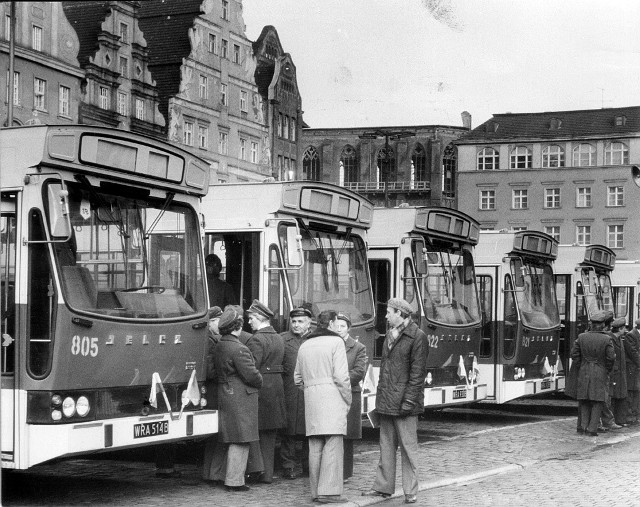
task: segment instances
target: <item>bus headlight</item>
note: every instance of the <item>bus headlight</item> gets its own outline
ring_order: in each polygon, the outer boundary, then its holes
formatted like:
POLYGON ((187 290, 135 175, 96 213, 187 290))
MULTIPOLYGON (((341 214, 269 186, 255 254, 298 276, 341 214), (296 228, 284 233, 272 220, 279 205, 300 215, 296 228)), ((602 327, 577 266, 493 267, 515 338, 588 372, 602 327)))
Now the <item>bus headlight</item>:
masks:
POLYGON ((51 412, 51 416, 52 420, 57 421, 58 421, 62 418, 62 414, 60 410, 54 410, 51 412))
POLYGON ((205 407, 207 406, 207 402, 206 398, 202 397, 200 400, 200 407, 204 408, 205 407))
POLYGON ((203 384, 200 388, 201 395, 206 395, 207 391, 207 389, 205 385, 203 384))
POLYGON ((51 401, 51 405, 55 407, 60 407, 62 404, 62 399, 60 395, 56 394, 52 396, 51 401))
POLYGON ((65 417, 72 417, 75 413, 76 409, 75 405, 75 401, 70 397, 68 397, 64 399, 62 406, 62 411, 65 417))
POLYGON ((88 413, 90 409, 90 407, 89 400, 84 396, 80 396, 76 404, 76 408, 77 414, 81 417, 85 417, 88 413))
POLYGON ((431 372, 428 372, 426 378, 426 383, 429 387, 433 382, 433 377, 431 372))

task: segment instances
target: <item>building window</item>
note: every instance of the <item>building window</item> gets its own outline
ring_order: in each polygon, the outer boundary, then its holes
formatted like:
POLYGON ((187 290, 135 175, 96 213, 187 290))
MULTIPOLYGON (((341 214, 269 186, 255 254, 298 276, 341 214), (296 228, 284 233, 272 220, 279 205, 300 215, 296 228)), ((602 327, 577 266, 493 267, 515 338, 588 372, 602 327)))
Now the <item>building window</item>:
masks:
MULTIPOLYGON (((19 85, 20 81, 20 75, 18 72, 14 72, 13 95, 13 105, 20 105, 20 93, 19 95, 20 87, 19 85)), ((6 97, 5 101, 8 105, 9 99, 9 71, 7 70, 7 76, 6 97)))
POLYGON ((495 190, 481 190, 480 193, 479 204, 479 209, 484 210, 496 210, 495 190))
POLYGON ((528 147, 524 146, 518 146, 512 150, 510 158, 510 169, 524 169, 532 167, 532 155, 531 151, 528 147))
POLYGON ((296 140, 296 127, 297 123, 295 118, 292 117, 290 120, 290 140, 293 142, 297 141, 296 140))
POLYGON ((227 84, 221 83, 220 88, 220 103, 225 106, 227 105, 227 84))
POLYGON ((224 39, 222 39, 221 42, 221 57, 224 58, 228 58, 228 40, 224 39))
POLYGON ((283 116, 280 112, 277 118, 277 133, 278 137, 282 137, 283 120, 283 116))
POLYGON ((626 125, 626 120, 627 120, 626 116, 622 115, 615 117, 615 125, 618 126, 622 126, 626 125))
POLYGON ((291 176, 290 171, 291 163, 290 165, 291 160, 285 156, 284 161, 284 171, 285 171, 284 175, 284 179, 287 180, 291 180, 293 179, 291 176))
POLYGON ((450 143, 445 149, 443 155, 443 187, 442 189, 444 197, 452 198, 455 197, 455 181, 457 166, 457 149, 450 143))
POLYGON ((282 182, 283 178, 283 156, 278 154, 277 159, 277 173, 279 176, 279 178, 282 182))
POLYGON ((203 149, 207 149, 208 147, 208 129, 207 127, 199 126, 198 129, 198 142, 199 148, 203 149))
POLYGON ((222 0, 222 7, 221 18, 225 20, 229 20, 229 4, 228 0, 222 0))
POLYGON ((356 150, 352 146, 348 145, 343 150, 340 158, 340 162, 342 169, 342 175, 341 175, 343 183, 359 182, 359 175, 357 155, 356 150))
POLYGON ((593 166, 595 163, 595 158, 596 152, 595 147, 590 144, 586 143, 582 143, 577 146, 573 148, 573 166, 576 167, 593 166))
POLYGON ((120 56, 119 61, 120 73, 122 77, 126 77, 127 78, 129 77, 128 68, 128 60, 126 57, 120 56))
POLYGON ((34 109, 41 111, 46 111, 46 81, 38 78, 34 78, 34 109))
POLYGON ((144 120, 145 118, 144 109, 144 100, 139 98, 136 98, 136 118, 140 120, 144 120))
POLYGON ((8 13, 5 17, 5 38, 6 40, 10 40, 11 36, 11 17, 8 13))
POLYGON ((240 109, 243 113, 248 111, 248 92, 241 89, 240 94, 240 109))
POLYGON ((624 190, 623 186, 608 186, 607 191, 607 206, 615 207, 624 205, 624 190))
POLYGON ((623 165, 629 163, 629 152, 628 148, 626 144, 621 142, 612 142, 606 144, 605 149, 605 159, 604 161, 605 165, 623 165))
POLYGON ((305 180, 320 181, 320 162, 319 155, 316 149, 311 146, 306 149, 303 155, 303 176, 305 180))
POLYGON ((240 46, 236 44, 234 44, 233 47, 233 62, 237 64, 241 63, 240 62, 240 46))
POLYGON ((219 143, 218 150, 219 154, 226 155, 228 154, 228 133, 226 132, 220 132, 219 135, 219 143))
POLYGON ((251 143, 251 162, 254 163, 258 163, 258 156, 259 146, 257 142, 253 141, 251 143))
POLYGON ((194 124, 190 122, 184 122, 183 135, 183 142, 185 145, 192 146, 193 144, 193 130, 194 124))
POLYGON ((120 41, 125 44, 129 44, 128 25, 125 23, 120 23, 120 41))
POLYGON ((576 241, 578 245, 582 246, 591 245, 591 226, 585 225, 580 225, 576 227, 576 241))
POLYGON ((512 209, 528 209, 528 190, 524 189, 520 189, 518 190, 513 190, 512 195, 512 209))
POLYGON ((545 188, 545 197, 544 208, 560 208, 560 188, 545 188))
POLYGON ((65 86, 59 85, 59 109, 58 114, 62 116, 70 116, 70 88, 65 86))
POLYGON ((529 229, 528 228, 527 226, 513 226, 511 229, 515 232, 525 231, 529 229))
POLYGON ((99 105, 101 109, 108 110, 110 107, 109 93, 109 89, 105 87, 100 87, 99 92, 100 95, 99 100, 99 105))
POLYGON ((199 78, 199 95, 200 99, 206 100, 208 97, 208 78, 205 76, 200 75, 199 78))
POLYGON ((242 160, 246 160, 247 152, 247 140, 243 138, 240 138, 239 143, 239 159, 242 160))
POLYGON ((422 145, 417 144, 414 149, 411 157, 410 180, 411 187, 414 188, 416 182, 422 182, 429 181, 429 177, 427 174, 427 163, 426 152, 422 146, 422 145))
POLYGON ((396 164, 395 150, 391 147, 379 149, 377 156, 376 179, 377 183, 384 182, 384 183, 391 182, 395 182, 397 179, 396 164))
POLYGON ((127 94, 120 92, 118 92, 118 98, 117 96, 118 105, 117 103, 118 109, 118 114, 122 115, 123 116, 127 116, 128 114, 127 109, 127 105, 128 99, 127 94))
POLYGON ((217 40, 217 36, 214 34, 209 33, 209 39, 208 50, 209 52, 214 54, 218 54, 217 40))
POLYGON ((282 124, 283 137, 288 140, 289 134, 289 117, 285 115, 284 117, 283 115, 283 126, 282 124))
POLYGON ((624 232, 623 225, 609 225, 607 228, 607 246, 610 248, 624 248, 624 232))
POLYGON ((557 241, 560 242, 560 226, 545 226, 544 228, 544 232, 553 238, 557 241))
POLYGON ((36 25, 32 25, 32 48, 37 51, 42 51, 42 28, 36 25))
POLYGON ((591 207, 591 187, 578 187, 576 190, 576 207, 581 208, 586 208, 591 207))
POLYGON ((478 153, 477 158, 477 170, 497 170, 499 167, 499 155, 498 151, 492 148, 484 148, 478 153))
POLYGON ((551 145, 545 147, 542 152, 542 167, 549 168, 565 167, 565 154, 564 150, 561 146, 555 145, 551 145))

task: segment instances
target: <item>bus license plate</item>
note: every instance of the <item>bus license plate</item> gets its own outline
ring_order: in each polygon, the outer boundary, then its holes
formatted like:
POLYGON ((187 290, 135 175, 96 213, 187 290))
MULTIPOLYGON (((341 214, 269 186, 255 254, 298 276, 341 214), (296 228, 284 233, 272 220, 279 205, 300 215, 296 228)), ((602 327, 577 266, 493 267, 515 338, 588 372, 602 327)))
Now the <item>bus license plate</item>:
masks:
POLYGON ((467 397, 467 392, 466 388, 462 389, 458 389, 453 391, 453 399, 462 399, 467 397))
POLYGON ((133 428, 134 438, 140 438, 156 436, 161 435, 165 435, 169 433, 169 425, 168 421, 153 421, 155 422, 150 422, 138 424, 135 424, 133 428))
POLYGON ((551 381, 548 379, 544 380, 542 380, 541 385, 541 389, 549 389, 551 386, 551 381))

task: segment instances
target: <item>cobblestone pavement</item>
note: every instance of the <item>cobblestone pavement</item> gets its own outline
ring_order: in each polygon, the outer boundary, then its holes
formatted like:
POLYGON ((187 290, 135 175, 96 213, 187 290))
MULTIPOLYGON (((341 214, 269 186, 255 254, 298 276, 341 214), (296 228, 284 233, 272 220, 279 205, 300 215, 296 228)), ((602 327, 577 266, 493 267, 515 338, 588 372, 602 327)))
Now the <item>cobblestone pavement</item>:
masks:
MULTIPOLYGON (((640 427, 631 427, 586 438, 575 433, 576 417, 564 418, 481 430, 464 435, 421 443, 419 462, 419 505, 600 505, 606 498, 609 505, 638 505, 640 501, 629 502, 620 495, 621 486, 637 476, 637 452, 640 446, 640 427), (594 485, 589 492, 579 490, 586 484, 594 485)), ((4 505, 125 505, 152 506, 168 505, 211 506, 311 506, 307 479, 279 480, 270 485, 253 486, 249 493, 229 493, 218 487, 212 487, 200 481, 200 469, 195 465, 178 465, 183 474, 181 479, 157 479, 151 463, 77 459, 39 467, 27 472, 3 474, 4 487, 9 482, 24 493, 5 497, 4 505)), ((352 507, 380 503, 379 499, 360 496, 372 485, 379 452, 368 447, 355 456, 354 476, 344 487, 352 507)), ((393 498, 383 502, 392 505, 402 503, 393 498)), ((395 496, 402 496, 402 490, 397 490, 395 496)))

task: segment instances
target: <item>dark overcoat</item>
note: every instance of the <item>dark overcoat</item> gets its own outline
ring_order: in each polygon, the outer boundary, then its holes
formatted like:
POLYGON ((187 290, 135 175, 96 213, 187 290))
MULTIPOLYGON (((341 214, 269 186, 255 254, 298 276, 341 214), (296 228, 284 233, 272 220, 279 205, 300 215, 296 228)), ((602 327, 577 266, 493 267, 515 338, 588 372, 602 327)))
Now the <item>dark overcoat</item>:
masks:
POLYGON ((640 334, 639 329, 635 328, 625 335, 627 378, 627 389, 630 391, 640 391, 640 334))
POLYGON ((247 345, 254 358, 256 367, 263 376, 263 384, 259 393, 259 412, 258 421, 260 430, 280 429, 286 426, 286 412, 282 374, 283 373, 284 341, 280 335, 270 325, 255 332, 252 337, 248 340, 247 345))
POLYGON ((206 408, 214 410, 218 409, 218 400, 217 391, 218 387, 215 374, 214 361, 214 350, 221 337, 219 334, 215 334, 209 329, 207 334, 208 338, 207 342, 208 346, 207 353, 207 372, 205 384, 206 390, 205 400, 207 400, 207 404, 206 408))
POLYGON ((304 401, 304 391, 300 389, 295 385, 294 378, 294 373, 297 359, 298 351, 301 345, 308 338, 309 332, 302 336, 295 335, 290 330, 282 334, 284 342, 283 377, 286 411, 287 415, 286 435, 306 435, 304 401))
POLYGON ((390 350, 388 346, 389 338, 389 332, 384 340, 376 398, 376 411, 382 414, 394 416, 409 415, 401 410, 402 403, 406 401, 413 405, 413 409, 408 413, 416 415, 424 413, 424 385, 427 353, 424 351, 426 339, 425 335, 414 322, 410 322, 393 343, 390 350))
POLYGON ((347 433, 344 438, 351 439, 358 439, 362 438, 362 417, 361 413, 362 407, 361 393, 362 389, 360 384, 364 379, 367 369, 367 355, 365 345, 357 341, 348 335, 345 341, 345 346, 351 386, 352 400, 347 417, 347 433))
POLYGON ((612 398, 621 399, 627 397, 627 385, 626 356, 625 352, 624 339, 620 336, 611 333, 612 344, 613 344, 615 355, 615 360, 613 368, 610 374, 609 392, 612 398))
POLYGON ((246 443, 259 440, 258 429, 258 392, 262 384, 262 376, 256 367, 252 354, 246 346, 242 345, 234 335, 224 335, 213 350, 213 359, 216 380, 218 384, 219 425, 219 433, 224 443, 246 443))
POLYGON ((603 331, 591 331, 580 334, 574 343, 570 356, 578 369, 577 400, 605 401, 608 386, 608 374, 613 368, 615 360, 615 353, 610 335, 603 331))

